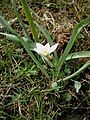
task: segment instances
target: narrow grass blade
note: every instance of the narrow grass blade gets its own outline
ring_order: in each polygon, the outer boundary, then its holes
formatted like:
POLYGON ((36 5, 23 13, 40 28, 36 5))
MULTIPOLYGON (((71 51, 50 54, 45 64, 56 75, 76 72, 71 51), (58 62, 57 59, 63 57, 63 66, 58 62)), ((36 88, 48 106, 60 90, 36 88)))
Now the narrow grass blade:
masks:
POLYGON ((86 58, 90 57, 90 51, 83 51, 74 53, 69 54, 66 58, 65 61, 74 59, 81 58, 86 58))
POLYGON ((27 19, 32 32, 33 36, 35 40, 36 43, 38 40, 38 36, 37 32, 35 28, 35 24, 34 24, 32 16, 28 5, 26 0, 21 0, 22 5, 24 9, 25 13, 27 19))
POLYGON ((20 44, 20 42, 18 38, 14 35, 12 34, 4 33, 0 32, 0 34, 6 36, 7 39, 18 43, 20 44))
POLYGON ((53 40, 50 35, 50 34, 45 27, 40 26, 37 22, 34 22, 38 28, 40 32, 41 31, 42 32, 44 36, 50 44, 51 45, 53 45, 53 40))
POLYGON ((56 78, 56 80, 58 76, 64 62, 66 58, 72 47, 73 46, 76 39, 76 38, 83 27, 84 27, 90 23, 90 16, 88 17, 84 20, 83 20, 74 27, 71 37, 65 50, 63 54, 60 58, 57 65, 57 69, 56 72, 57 70, 56 78))
POLYGON ((23 42, 23 40, 21 36, 14 30, 12 28, 6 20, 1 16, 0 17, 0 22, 4 27, 5 25, 6 30, 13 34, 14 35, 19 39, 22 44, 23 42))
MULTIPOLYGON (((9 20, 8 23, 10 26, 14 23, 15 23, 16 20, 17 22, 17 16, 16 18, 9 20)), ((0 22, 0 29, 2 29, 6 27, 4 26, 3 26, 0 22)))
POLYGON ((78 75, 79 74, 89 66, 90 66, 90 60, 88 60, 80 69, 71 75, 65 78, 59 80, 56 82, 60 82, 61 80, 65 81, 70 79, 78 75))
MULTIPOLYGON (((13 42, 17 42, 19 44, 23 44, 21 42, 17 37, 17 36, 11 34, 5 33, 0 32, 0 34, 6 36, 7 39, 13 41, 13 42)), ((35 46, 35 44, 31 41, 27 39, 29 38, 23 37, 22 38, 25 43, 29 43, 28 44, 31 51, 35 46)))
POLYGON ((29 37, 29 35, 26 29, 24 24, 20 15, 17 11, 16 4, 15 0, 11 0, 12 2, 12 4, 14 8, 15 13, 18 19, 20 24, 23 29, 23 31, 25 35, 28 39, 32 39, 29 37))
POLYGON ((0 22, 4 27, 5 25, 6 30, 12 33, 13 34, 17 35, 17 32, 14 30, 13 29, 5 19, 1 16, 0 17, 0 22))

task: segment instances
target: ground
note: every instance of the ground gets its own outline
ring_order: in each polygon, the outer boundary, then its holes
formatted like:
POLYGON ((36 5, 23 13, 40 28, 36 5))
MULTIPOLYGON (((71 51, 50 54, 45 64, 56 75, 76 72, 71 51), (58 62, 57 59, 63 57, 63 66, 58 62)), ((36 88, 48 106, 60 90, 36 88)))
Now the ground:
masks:
MULTIPOLYGON (((58 93, 57 91, 51 92, 40 93, 41 90, 46 88, 52 82, 46 80, 43 76, 40 71, 36 66, 22 46, 21 46, 16 43, 9 41, 4 37, 0 35, 0 119, 3 120, 40 120, 90 120, 90 66, 83 72, 78 76, 72 79, 73 80, 79 81, 83 84, 78 94, 76 92, 72 81, 62 82, 60 91, 58 93)), ((28 5, 29 3, 30 8, 36 12, 39 17, 34 16, 34 19, 40 24, 44 24, 54 38, 54 41, 59 43, 58 50, 57 48, 58 56, 62 54, 70 38, 73 28, 76 23, 80 22, 80 20, 86 18, 90 13, 90 4, 89 0, 61 0, 36 0, 32 1, 28 0, 28 5), (52 17, 52 19, 47 19, 47 17, 52 17)), ((73 47, 72 52, 82 51, 86 51, 86 50, 90 51, 90 26, 86 26, 81 32, 81 35, 79 36, 78 40, 73 47)), ((9 21, 17 17, 16 16, 14 11, 10 0, 0 0, 0 14, 5 17, 9 21)), ((81 59, 73 61, 69 61, 68 64, 63 67, 61 75, 62 76, 73 73, 75 71, 85 63, 89 59, 81 59)), ((28 24, 25 18, 24 12, 21 8, 20 0, 15 0, 17 1, 18 11, 20 11, 23 20, 27 28, 28 31, 32 37, 32 35, 29 29, 28 24)), ((15 29, 23 36, 22 28, 19 25, 18 20, 14 21, 11 26, 15 29)), ((44 43, 46 42, 42 35, 41 38, 41 42, 44 43)), ((5 31, 5 28, 1 28, 0 31, 5 31)))

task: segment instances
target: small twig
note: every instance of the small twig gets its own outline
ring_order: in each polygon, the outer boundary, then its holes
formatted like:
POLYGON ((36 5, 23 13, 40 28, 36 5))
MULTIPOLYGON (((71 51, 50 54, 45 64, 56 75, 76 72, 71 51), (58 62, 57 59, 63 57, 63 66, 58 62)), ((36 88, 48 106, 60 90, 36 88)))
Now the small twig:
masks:
POLYGON ((19 101, 18 102, 19 112, 20 116, 22 116, 21 107, 21 105, 19 101))

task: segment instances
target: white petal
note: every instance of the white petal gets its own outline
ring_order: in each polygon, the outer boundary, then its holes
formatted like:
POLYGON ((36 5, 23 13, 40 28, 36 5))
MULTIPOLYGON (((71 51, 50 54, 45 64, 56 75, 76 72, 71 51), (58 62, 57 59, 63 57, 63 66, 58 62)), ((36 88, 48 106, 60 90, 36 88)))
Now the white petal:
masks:
POLYGON ((42 44, 38 43, 36 43, 37 50, 38 49, 42 49, 44 46, 42 44))
POLYGON ((39 54, 41 52, 36 48, 32 49, 39 54))
POLYGON ((36 43, 36 48, 34 48, 34 52, 35 50, 38 54, 41 53, 41 52, 44 47, 42 44, 38 43, 36 43))
POLYGON ((49 53, 49 54, 55 51, 58 45, 58 43, 57 43, 51 47, 49 53))
POLYGON ((49 53, 50 49, 50 46, 48 42, 45 46, 46 51, 49 53))
POLYGON ((41 52, 41 53, 43 56, 47 56, 48 55, 50 50, 50 46, 48 42, 43 48, 41 52))

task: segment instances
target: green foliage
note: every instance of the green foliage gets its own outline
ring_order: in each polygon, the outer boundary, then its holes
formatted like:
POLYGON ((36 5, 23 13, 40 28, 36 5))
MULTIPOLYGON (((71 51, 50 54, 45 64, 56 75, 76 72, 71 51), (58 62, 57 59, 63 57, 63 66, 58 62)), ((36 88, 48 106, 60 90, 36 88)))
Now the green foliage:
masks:
POLYGON ((71 94, 69 92, 65 92, 62 96, 63 100, 64 100, 68 102, 72 99, 72 98, 71 94))
MULTIPOLYGON (((90 60, 88 60, 79 70, 75 72, 71 75, 64 78, 63 79, 65 81, 70 79, 78 75, 79 74, 89 66, 90 66, 90 60)), ((56 82, 60 82, 62 79, 61 79, 56 82)))
POLYGON ((90 51, 82 51, 80 52, 72 53, 67 56, 65 60, 67 61, 67 60, 80 58, 87 58, 85 57, 89 58, 90 56, 90 51))
MULTIPOLYGON (((24 25, 23 20, 22 22, 21 17, 18 13, 16 9, 15 1, 12 0, 13 5, 14 3, 14 8, 17 16, 19 20, 21 26, 24 30, 24 31, 27 36, 26 39, 24 36, 23 38, 19 36, 19 34, 11 28, 11 27, 3 17, 0 17, 0 21, 2 25, 6 27, 6 29, 15 35, 13 35, 2 33, 0 33, 1 34, 5 35, 10 39, 12 40, 13 38, 13 41, 17 41, 17 42, 19 41, 24 47, 28 53, 37 65, 41 70, 44 75, 48 78, 49 78, 48 74, 47 73, 43 67, 39 62, 31 51, 32 47, 30 49, 30 46, 35 46, 31 44, 32 42, 30 43, 31 40, 27 40, 29 39, 28 34, 24 25)), ((90 52, 88 51, 76 53, 75 54, 73 53, 69 55, 68 54, 70 51, 76 39, 76 38, 80 32, 80 31, 82 28, 90 23, 90 15, 89 17, 84 20, 83 20, 78 24, 74 27, 70 40, 68 43, 68 44, 63 54, 59 59, 58 62, 56 69, 57 72, 55 74, 56 78, 58 78, 59 73, 65 60, 66 58, 66 60, 78 58, 85 57, 90 57, 90 52)), ((22 0, 21 2, 24 8, 27 20, 28 20, 30 26, 35 39, 37 40, 38 39, 37 34, 36 32, 34 23, 32 18, 31 13, 28 7, 27 2, 22 0)), ((47 40, 50 44, 53 44, 52 38, 51 37, 47 30, 43 28, 38 24, 35 21, 35 23, 39 29, 43 34, 47 40)), ((73 77, 79 73, 88 66, 89 66, 89 60, 84 66, 75 73, 69 77, 66 78, 71 79, 69 78, 73 77)), ((50 64, 50 63, 51 62, 47 63, 50 64)), ((59 79, 58 82, 60 81, 59 79)), ((56 57, 55 58, 56 60, 56 57)))
POLYGON ((86 25, 90 24, 90 16, 84 20, 80 21, 81 22, 74 27, 74 28, 71 36, 67 46, 63 54, 60 58, 58 62, 57 68, 57 72, 56 79, 58 76, 60 71, 65 60, 71 49, 74 44, 74 42, 75 42, 78 35, 83 27, 88 26, 86 25))
MULTIPOLYGON (((65 58, 67 61, 67 58, 66 58, 72 47, 76 39, 76 38, 80 32, 80 31, 82 28, 90 23, 90 15, 89 17, 84 20, 83 20, 78 24, 77 24, 73 30, 70 40, 68 43, 68 44, 62 56, 59 58, 58 63, 56 66, 57 66, 56 69, 57 72, 55 76, 56 76, 57 79, 59 74, 61 67, 62 69, 63 62, 64 64, 65 58)), ((20 37, 16 31, 14 31, 3 17, 0 17, 0 21, 2 25, 6 26, 7 30, 11 32, 12 34, 16 35, 16 39, 17 37, 26 50, 31 57, 41 70, 44 75, 48 78, 49 78, 49 77, 45 70, 41 65, 37 59, 35 57, 32 52, 31 52, 29 47, 31 46, 29 45, 30 43, 28 39, 29 38, 25 38, 27 39, 27 43, 26 40, 22 40, 24 39, 20 37)), ((27 4, 25 1, 22 0, 22 4, 25 10, 25 13, 28 21, 31 28, 33 28, 35 29, 32 29, 32 33, 33 33, 35 39, 37 39, 37 37, 36 32, 33 20, 31 16, 31 14, 27 4), (25 2, 25 4, 23 3, 25 2), (30 13, 30 17, 29 15, 30 13)), ((36 23, 36 24, 40 31, 42 31, 43 35, 46 37, 50 44, 52 44, 52 40, 48 32, 46 31, 48 30, 45 30, 36 23)), ((16 6, 14 6, 16 13, 21 25, 24 30, 25 33, 27 34, 26 30, 20 16, 17 12, 16 10, 16 6)), ((85 56, 85 53, 82 53, 81 54, 79 53, 80 56, 78 56, 78 58, 81 57, 82 55, 83 54, 85 58, 86 57, 90 57, 89 54, 89 52, 87 52, 88 54, 88 56, 85 56)), ((8 33, 9 38, 13 39, 10 36, 8 33)), ((2 33, 1 34, 8 36, 6 34, 2 33)), ((69 54, 69 58, 70 60, 70 56, 69 54)), ((74 56, 73 58, 75 58, 74 56)), ((82 70, 81 68, 80 70, 82 70)), ((77 73, 79 73, 78 71, 77 73)), ((15 39, 15 36, 14 37, 15 39)))
POLYGON ((33 19, 31 13, 31 12, 27 3, 27 1, 23 0, 21 0, 22 5, 24 9, 26 17, 28 21, 30 27, 35 40, 35 42, 38 42, 38 36, 37 32, 35 28, 35 23, 34 25, 33 19))
MULTIPOLYGON (((77 76, 84 70, 88 67, 89 70, 90 66, 90 60, 87 61, 80 69, 75 72, 76 68, 73 74, 71 74, 72 72, 70 66, 68 69, 68 65, 67 62, 70 61, 70 62, 75 59, 82 58, 90 58, 90 51, 85 51, 77 52, 69 54, 73 45, 77 38, 78 39, 82 38, 84 39, 82 35, 78 36, 79 33, 82 28, 90 23, 90 17, 89 17, 77 24, 72 33, 71 38, 69 42, 63 55, 62 55, 60 59, 56 52, 52 57, 52 58, 48 64, 43 62, 41 58, 35 53, 31 50, 35 47, 35 42, 40 42, 38 36, 37 29, 42 33, 48 43, 49 42, 51 46, 55 43, 51 35, 45 27, 41 26, 35 21, 33 19, 31 12, 28 7, 26 1, 22 0, 22 5, 24 8, 27 20, 28 20, 31 31, 33 35, 33 39, 32 40, 28 34, 23 22, 22 22, 20 14, 18 14, 15 3, 15 1, 12 2, 14 2, 14 6, 15 12, 17 16, 21 26, 23 30, 24 35, 23 37, 18 34, 3 17, 0 16, 0 23, 5 27, 8 32, 9 33, 6 33, 0 32, 0 34, 6 36, 7 39, 15 42, 19 43, 19 45, 15 44, 16 43, 5 41, 7 40, 1 38, 1 51, 0 70, 1 74, 0 87, 0 94, 1 92, 0 101, 0 119, 5 119, 26 120, 33 120, 31 119, 40 120, 38 119, 44 120, 48 119, 49 120, 58 120, 65 108, 65 106, 67 107, 71 107, 70 104, 75 107, 72 102, 72 99, 77 97, 74 94, 75 88, 77 93, 79 94, 81 86, 80 82, 75 81, 78 79, 74 76, 77 76), (70 84, 68 80, 72 80, 72 78, 75 82, 74 86, 70 84), (25 50, 26 50, 27 51, 31 58, 29 58, 28 54, 27 56, 25 50), (50 67, 49 63, 53 64, 54 65, 50 67), (22 45, 26 49, 24 50, 22 47, 22 45), (36 64, 33 63, 35 62, 36 64)), ((85 100, 89 103, 88 98, 82 98, 85 100)), ((89 87, 86 86, 87 92, 89 87)), ((87 93, 85 97, 88 96, 87 93)))
MULTIPOLYGON (((30 44, 29 46, 30 42, 29 40, 26 41, 21 38, 23 37, 20 37, 18 33, 12 29, 10 25, 8 23, 4 18, 0 16, 0 21, 2 25, 6 27, 6 29, 16 36, 24 47, 28 53, 37 65, 41 70, 44 75, 48 78, 49 78, 48 74, 47 73, 40 63, 33 54, 30 50, 30 44)), ((9 36, 11 40, 12 35, 11 38, 10 36, 9 36)))

